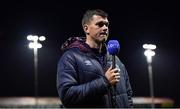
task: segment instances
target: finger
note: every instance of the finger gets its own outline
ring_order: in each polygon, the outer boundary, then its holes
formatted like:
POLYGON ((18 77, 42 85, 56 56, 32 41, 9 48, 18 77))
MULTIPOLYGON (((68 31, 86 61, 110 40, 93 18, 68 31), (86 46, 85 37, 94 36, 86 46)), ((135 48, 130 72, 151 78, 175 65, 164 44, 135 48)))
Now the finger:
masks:
POLYGON ((110 72, 111 77, 113 77, 113 79, 116 75, 117 74, 111 71, 110 72))
POLYGON ((120 75, 120 73, 112 73, 112 77, 115 78, 117 77, 115 76, 119 77, 120 75))
POLYGON ((111 70, 111 71, 116 73, 121 71, 119 70, 121 69, 116 68, 114 69, 111 70))
POLYGON ((108 69, 108 71, 112 70, 112 64, 108 69))
POLYGON ((119 76, 115 76, 115 79, 119 79, 121 77, 119 76))
POLYGON ((114 80, 117 82, 115 83, 119 82, 119 79, 114 80))
POLYGON ((114 73, 115 76, 120 76, 120 73, 114 73))
POLYGON ((111 82, 112 85, 114 85, 119 82, 119 79, 113 79, 111 82))

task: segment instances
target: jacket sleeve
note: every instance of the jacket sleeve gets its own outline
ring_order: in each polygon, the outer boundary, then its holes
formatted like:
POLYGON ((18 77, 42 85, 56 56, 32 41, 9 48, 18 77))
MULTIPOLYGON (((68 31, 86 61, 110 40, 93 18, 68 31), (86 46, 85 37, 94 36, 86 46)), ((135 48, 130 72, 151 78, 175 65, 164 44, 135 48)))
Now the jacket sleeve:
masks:
POLYGON ((79 82, 78 84, 78 80, 77 65, 75 59, 75 58, 73 55, 73 53, 67 51, 64 54, 61 58, 58 63, 57 74, 57 87, 58 93, 60 97, 61 101, 65 107, 73 107, 73 105, 77 105, 76 106, 81 103, 88 98, 89 100, 89 98, 97 96, 106 94, 108 91, 108 82, 106 79, 106 78, 101 77, 86 83, 81 84, 79 82))
POLYGON ((133 93, 130 83, 128 74, 126 69, 125 68, 126 74, 125 72, 126 76, 126 88, 128 96, 128 99, 130 107, 133 107, 133 102, 132 97, 133 93))
POLYGON ((124 71, 125 77, 125 81, 126 87, 128 98, 129 106, 132 107, 133 107, 133 100, 132 99, 133 93, 130 82, 128 73, 124 65, 119 59, 120 58, 116 57, 116 60, 118 60, 119 64, 122 65, 124 71))

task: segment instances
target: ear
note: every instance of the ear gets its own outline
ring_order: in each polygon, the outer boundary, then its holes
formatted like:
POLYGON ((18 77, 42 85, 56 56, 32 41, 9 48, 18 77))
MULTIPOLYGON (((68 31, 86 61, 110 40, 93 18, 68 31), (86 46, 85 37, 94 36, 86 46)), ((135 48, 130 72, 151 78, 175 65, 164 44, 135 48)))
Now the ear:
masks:
POLYGON ((86 23, 83 27, 85 33, 88 34, 89 34, 88 27, 88 25, 86 23))

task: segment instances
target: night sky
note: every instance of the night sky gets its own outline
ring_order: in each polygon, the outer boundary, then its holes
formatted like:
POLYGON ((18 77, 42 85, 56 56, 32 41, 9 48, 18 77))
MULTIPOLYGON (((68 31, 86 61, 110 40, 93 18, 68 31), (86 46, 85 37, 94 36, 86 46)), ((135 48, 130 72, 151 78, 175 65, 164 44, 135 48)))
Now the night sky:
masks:
POLYGON ((149 92, 148 73, 146 59, 143 53, 145 49, 141 48, 144 43, 149 43, 156 44, 157 49, 155 50, 156 54, 153 58, 152 67, 153 65, 154 87, 154 93, 156 97, 166 97, 175 100, 175 106, 180 107, 180 91, 179 87, 180 79, 180 69, 179 62, 180 48, 179 44, 180 28, 180 21, 179 12, 180 8, 178 3, 171 1, 166 2, 164 1, 119 1, 109 0, 108 2, 104 0, 60 0, 55 1, 51 0, 43 1, 44 0, 35 1, 31 0, 23 1, 0 1, 0 96, 34 96, 34 78, 33 55, 33 51, 27 47, 29 42, 26 38, 29 34, 42 36, 42 35, 46 37, 46 41, 42 42, 43 47, 39 50, 38 65, 39 63, 38 78, 38 96, 58 96, 56 89, 56 73, 57 63, 62 53, 60 49, 61 44, 68 38, 71 37, 84 36, 83 30, 81 27, 81 22, 82 16, 87 9, 93 9, 97 8, 102 9, 109 14, 110 30, 110 34, 109 39, 115 39, 119 41, 121 48, 118 56, 125 65, 129 75, 134 94, 134 96, 149 96, 149 92))

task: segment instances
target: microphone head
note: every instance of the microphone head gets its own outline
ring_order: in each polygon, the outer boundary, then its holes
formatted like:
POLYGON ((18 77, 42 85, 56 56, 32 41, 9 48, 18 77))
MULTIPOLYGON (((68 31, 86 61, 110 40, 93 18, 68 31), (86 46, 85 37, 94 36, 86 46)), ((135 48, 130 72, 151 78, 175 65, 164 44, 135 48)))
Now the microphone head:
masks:
POLYGON ((119 50, 120 50, 120 46, 118 41, 116 40, 109 40, 108 45, 108 51, 110 55, 114 55, 118 54, 119 50))

